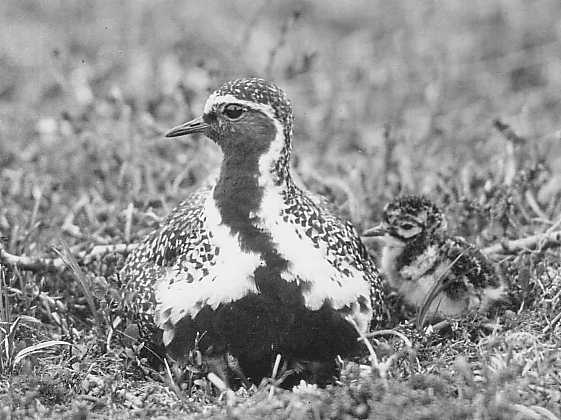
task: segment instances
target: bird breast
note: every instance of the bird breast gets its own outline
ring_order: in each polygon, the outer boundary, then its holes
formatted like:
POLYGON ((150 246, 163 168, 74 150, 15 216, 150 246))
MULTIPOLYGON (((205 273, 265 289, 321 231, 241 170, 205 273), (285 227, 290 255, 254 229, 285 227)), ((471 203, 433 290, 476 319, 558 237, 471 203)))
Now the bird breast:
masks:
MULTIPOLYGON (((239 235, 232 235, 231 229, 222 223, 222 218, 213 198, 210 194, 205 203, 203 230, 212 234, 208 239, 211 248, 209 252, 215 254, 211 265, 207 262, 202 265, 187 254, 180 264, 167 268, 155 287, 156 307, 155 319, 158 326, 164 330, 164 339, 168 342, 173 339, 173 326, 186 316, 195 317, 205 305, 215 309, 221 304, 235 301, 251 293, 259 293, 254 276, 257 269, 266 265, 265 257, 258 252, 250 251, 241 246, 239 235)), ((362 310, 357 312, 356 321, 362 329, 366 328, 371 316, 369 283, 362 272, 357 270, 345 259, 329 253, 325 244, 315 243, 305 234, 305 228, 292 222, 284 213, 285 207, 281 194, 277 191, 265 193, 259 210, 252 219, 264 233, 268 235, 277 253, 287 261, 286 267, 279 277, 288 283, 305 286, 301 288, 305 306, 311 310, 319 310, 326 302, 334 309, 353 308, 359 300, 364 302, 362 310)))
POLYGON ((260 227, 270 234, 271 240, 279 254, 288 261, 288 268, 280 275, 286 282, 305 282, 309 287, 304 290, 305 305, 312 310, 318 310, 327 300, 334 309, 340 309, 351 304, 361 297, 370 299, 370 285, 363 272, 356 269, 344 255, 339 255, 328 249, 328 244, 321 240, 312 241, 314 226, 311 220, 306 224, 295 223, 295 216, 289 212, 280 190, 270 189, 264 193, 259 215, 260 227))

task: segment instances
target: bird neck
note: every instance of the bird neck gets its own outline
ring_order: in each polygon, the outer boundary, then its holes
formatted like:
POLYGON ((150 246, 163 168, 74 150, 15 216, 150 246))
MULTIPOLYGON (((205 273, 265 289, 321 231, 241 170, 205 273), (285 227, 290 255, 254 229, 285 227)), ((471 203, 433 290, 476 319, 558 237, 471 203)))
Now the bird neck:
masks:
POLYGON ((259 185, 265 188, 288 188, 291 184, 290 166, 291 144, 290 137, 286 141, 284 136, 277 136, 271 145, 268 151, 260 156, 258 164, 259 168, 259 185))
POLYGON ((396 263, 396 267, 398 271, 402 268, 411 264, 416 260, 424 253, 426 252, 428 248, 431 244, 431 237, 425 233, 422 233, 415 238, 415 239, 408 242, 403 249, 401 253, 397 258, 396 263))
POLYGON ((238 150, 234 153, 225 153, 218 179, 213 192, 213 197, 222 218, 222 223, 230 227, 232 234, 239 234, 241 238, 256 235, 260 220, 260 212, 265 194, 272 192, 280 196, 287 192, 292 185, 292 181, 289 170, 290 142, 285 140, 283 136, 275 136, 267 150, 260 153, 249 150, 242 151, 238 150))

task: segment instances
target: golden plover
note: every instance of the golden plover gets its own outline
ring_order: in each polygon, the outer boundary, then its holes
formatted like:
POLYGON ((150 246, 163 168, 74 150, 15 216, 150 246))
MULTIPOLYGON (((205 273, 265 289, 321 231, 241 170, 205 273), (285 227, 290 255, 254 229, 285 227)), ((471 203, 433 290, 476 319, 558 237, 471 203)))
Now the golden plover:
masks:
POLYGON ((296 364, 301 361, 332 363, 337 355, 345 356, 353 353, 358 345, 355 325, 365 333, 371 322, 382 319, 383 307, 380 279, 376 268, 352 225, 333 213, 315 197, 294 184, 290 171, 293 118, 292 107, 284 92, 273 83, 257 78, 247 78, 227 82, 209 96, 202 116, 170 130, 165 137, 174 137, 197 133, 202 133, 221 147, 223 158, 218 178, 210 187, 200 189, 178 205, 158 229, 149 234, 142 243, 128 258, 121 274, 124 281, 125 307, 129 315, 136 318, 144 331, 161 330, 163 343, 171 357, 184 358, 197 341, 202 354, 234 356, 245 375, 256 381, 270 374, 273 360, 277 354, 296 364))

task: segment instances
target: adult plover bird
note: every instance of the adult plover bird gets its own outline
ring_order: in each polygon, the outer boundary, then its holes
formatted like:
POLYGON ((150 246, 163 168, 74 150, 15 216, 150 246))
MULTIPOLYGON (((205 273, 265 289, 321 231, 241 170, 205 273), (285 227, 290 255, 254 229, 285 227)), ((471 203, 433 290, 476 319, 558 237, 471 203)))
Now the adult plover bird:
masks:
POLYGON ((375 236, 381 238, 383 245, 380 266, 390 284, 408 304, 424 311, 424 315, 458 316, 472 309, 486 311, 492 303, 505 297, 506 287, 489 260, 473 245, 459 237, 454 237, 446 235, 446 222, 443 214, 434 204, 424 197, 411 195, 397 198, 386 205, 383 212, 383 223, 364 232, 362 236, 375 236))
POLYGON ((153 326, 160 330, 168 354, 177 359, 184 358, 196 343, 203 354, 234 357, 244 374, 255 382, 271 374, 272 363, 278 353, 292 365, 302 362, 324 362, 331 367, 337 355, 345 356, 354 353, 357 345, 357 331, 366 332, 371 322, 381 319, 383 302, 378 272, 353 226, 332 212, 315 197, 295 185, 289 171, 293 121, 292 107, 284 92, 273 83, 257 78, 228 81, 208 97, 202 116, 169 130, 165 137, 202 133, 220 146, 223 158, 218 177, 209 187, 200 189, 178 205, 158 229, 149 234, 142 243, 128 258, 121 274, 124 280, 125 304, 128 313, 139 320, 143 331, 150 332, 153 326))

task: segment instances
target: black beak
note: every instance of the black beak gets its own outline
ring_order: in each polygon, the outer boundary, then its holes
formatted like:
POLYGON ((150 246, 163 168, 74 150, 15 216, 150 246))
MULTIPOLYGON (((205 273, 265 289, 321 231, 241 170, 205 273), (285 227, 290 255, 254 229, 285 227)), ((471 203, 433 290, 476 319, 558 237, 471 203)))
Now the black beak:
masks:
POLYGON ((388 232, 385 223, 380 223, 380 224, 364 231, 362 234, 363 237, 378 237, 383 236, 388 232))
POLYGON ((177 137, 197 133, 205 133, 210 126, 204 122, 202 117, 199 117, 183 124, 177 126, 171 129, 165 133, 165 137, 171 138, 172 137, 177 137))

